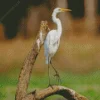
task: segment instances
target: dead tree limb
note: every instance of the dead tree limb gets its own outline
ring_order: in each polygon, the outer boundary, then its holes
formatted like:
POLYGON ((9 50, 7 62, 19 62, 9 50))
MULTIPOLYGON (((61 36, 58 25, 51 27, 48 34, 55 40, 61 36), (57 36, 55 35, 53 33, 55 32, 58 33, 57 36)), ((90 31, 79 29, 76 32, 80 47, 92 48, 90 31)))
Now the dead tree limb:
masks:
POLYGON ((48 32, 48 28, 47 21, 42 21, 41 24, 39 34, 38 34, 35 42, 33 46, 31 51, 30 52, 28 56, 25 60, 24 64, 21 70, 19 77, 19 81, 16 93, 16 98, 15 96, 16 100, 22 100, 23 96, 24 98, 27 93, 28 84, 30 79, 32 69, 36 59, 41 47, 43 44, 44 38, 45 40, 46 35, 48 32))
POLYGON ((51 86, 53 87, 49 87, 45 89, 40 91, 35 91, 34 93, 34 91, 30 93, 24 98, 21 100, 44 100, 45 98, 50 96, 53 95, 57 94, 62 96, 68 100, 89 100, 87 98, 79 94, 73 90, 65 87, 63 86, 51 86))
POLYGON ((39 91, 34 91, 28 94, 27 95, 27 90, 31 74, 33 66, 37 57, 45 39, 46 35, 47 34, 49 30, 48 28, 47 21, 42 21, 41 24, 39 33, 33 46, 31 51, 30 52, 28 56, 25 60, 24 64, 21 70, 19 77, 18 87, 17 87, 15 99, 18 100, 44 100, 45 98, 55 94, 58 94, 64 97, 68 100, 89 100, 86 97, 82 96, 74 91, 74 90, 61 86, 55 86, 49 87, 43 90, 39 91))

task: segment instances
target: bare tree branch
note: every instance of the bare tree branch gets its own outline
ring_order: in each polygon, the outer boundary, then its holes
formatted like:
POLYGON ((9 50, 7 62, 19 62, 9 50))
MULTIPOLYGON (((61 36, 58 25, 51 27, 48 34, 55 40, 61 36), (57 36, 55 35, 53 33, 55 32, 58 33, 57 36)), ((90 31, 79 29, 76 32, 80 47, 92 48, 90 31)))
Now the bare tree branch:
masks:
POLYGON ((34 91, 30 93, 24 98, 21 100, 44 100, 45 98, 55 94, 58 94, 62 96, 68 100, 89 100, 87 98, 79 94, 73 90, 65 87, 63 86, 51 86, 53 87, 49 87, 43 90, 39 91, 34 91))
POLYGON ((33 46, 31 51, 28 56, 25 60, 24 64, 21 70, 19 77, 19 81, 16 93, 16 100, 22 100, 23 96, 24 98, 27 92, 28 85, 30 78, 32 70, 34 64, 36 59, 41 47, 43 44, 44 38, 45 40, 46 35, 48 32, 48 28, 47 21, 42 21, 41 24, 39 34, 38 34, 35 42, 33 46))

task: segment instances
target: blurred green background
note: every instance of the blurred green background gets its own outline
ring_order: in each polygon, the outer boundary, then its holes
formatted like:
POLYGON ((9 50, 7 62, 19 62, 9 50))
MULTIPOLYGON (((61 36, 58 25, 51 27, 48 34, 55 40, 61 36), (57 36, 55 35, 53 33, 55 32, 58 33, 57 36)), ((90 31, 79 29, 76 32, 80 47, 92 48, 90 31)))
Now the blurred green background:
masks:
MULTIPOLYGON (((59 72, 61 77, 62 83, 60 84, 75 90, 81 94, 85 96, 90 100, 100 100, 100 65, 100 22, 100 1, 98 0, 30 0, 26 1, 24 0, 20 0, 20 1, 19 5, 15 8, 2 20, 0 20, 1 21, 0 28, 0 100, 14 100, 15 98, 15 94, 17 86, 19 74, 24 61, 24 60, 31 49, 32 46, 34 42, 36 36, 39 30, 41 20, 47 20, 49 25, 50 29, 52 29, 56 27, 53 23, 51 19, 51 14, 53 9, 58 6, 60 7, 73 9, 71 13, 63 13, 58 16, 61 19, 63 27, 63 33, 61 39, 61 43, 59 48, 56 54, 53 59, 53 64, 59 72)), ((44 51, 43 46, 37 58, 34 66, 29 86, 28 91, 29 92, 35 89, 39 90, 40 89, 46 88, 48 85, 48 81, 47 66, 45 63, 44 51)), ((17 0, 16 1, 12 0, 7 3, 7 5, 6 5, 4 0, 1 2, 0 0, 0 6, 2 10, 0 15, 1 19, 4 14, 15 4, 17 0), (4 10, 4 5, 6 6, 4 10)), ((59 96, 53 96, 49 98, 46 99, 49 100, 64 100, 64 98, 59 96)), ((51 68, 51 78, 52 84, 57 84, 57 80, 53 77, 54 73, 54 72, 51 68)))

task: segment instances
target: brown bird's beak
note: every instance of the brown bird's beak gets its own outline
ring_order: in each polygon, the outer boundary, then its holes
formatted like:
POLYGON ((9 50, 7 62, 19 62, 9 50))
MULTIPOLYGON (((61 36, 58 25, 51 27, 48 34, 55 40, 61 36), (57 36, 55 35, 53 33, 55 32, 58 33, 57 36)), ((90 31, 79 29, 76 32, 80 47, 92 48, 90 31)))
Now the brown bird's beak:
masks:
POLYGON ((61 8, 61 12, 63 12, 68 11, 66 12, 71 11, 73 11, 71 9, 67 9, 61 8))

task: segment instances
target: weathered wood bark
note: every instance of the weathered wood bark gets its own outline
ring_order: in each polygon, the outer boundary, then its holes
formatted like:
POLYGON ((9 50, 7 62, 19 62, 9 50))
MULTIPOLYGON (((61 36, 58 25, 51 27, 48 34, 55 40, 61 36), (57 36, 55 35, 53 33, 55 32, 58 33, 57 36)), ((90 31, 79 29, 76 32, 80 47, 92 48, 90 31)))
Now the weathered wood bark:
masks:
POLYGON ((48 33, 48 32, 47 28, 48 30, 47 23, 48 22, 42 22, 41 24, 40 31, 37 37, 34 45, 33 46, 31 51, 28 56, 25 60, 24 64, 21 70, 19 78, 19 81, 16 94, 16 100, 22 100, 23 97, 25 97, 27 91, 28 85, 30 78, 32 69, 38 54, 42 45, 47 33, 48 33), (42 39, 44 40, 41 40, 41 36, 39 35, 42 35, 42 39), (40 34, 41 30, 43 34, 40 34))
POLYGON ((62 86, 51 86, 53 87, 49 87, 45 89, 40 91, 35 91, 34 93, 34 91, 30 93, 24 98, 21 100, 44 100, 45 98, 55 94, 61 95, 62 96, 68 100, 89 100, 87 98, 79 94, 73 90, 62 86))
POLYGON ((31 51, 25 61, 20 73, 18 85, 16 92, 16 96, 15 99, 18 100, 44 100, 45 98, 55 94, 57 94, 61 95, 69 100, 89 100, 83 96, 80 95, 73 90, 62 86, 55 86, 49 87, 45 89, 40 91, 36 91, 36 90, 32 92, 27 94, 28 83, 29 83, 30 78, 33 66, 40 50, 45 38, 47 33, 48 33, 49 29, 46 21, 42 21, 39 33, 37 37, 34 45, 33 46, 31 51))

